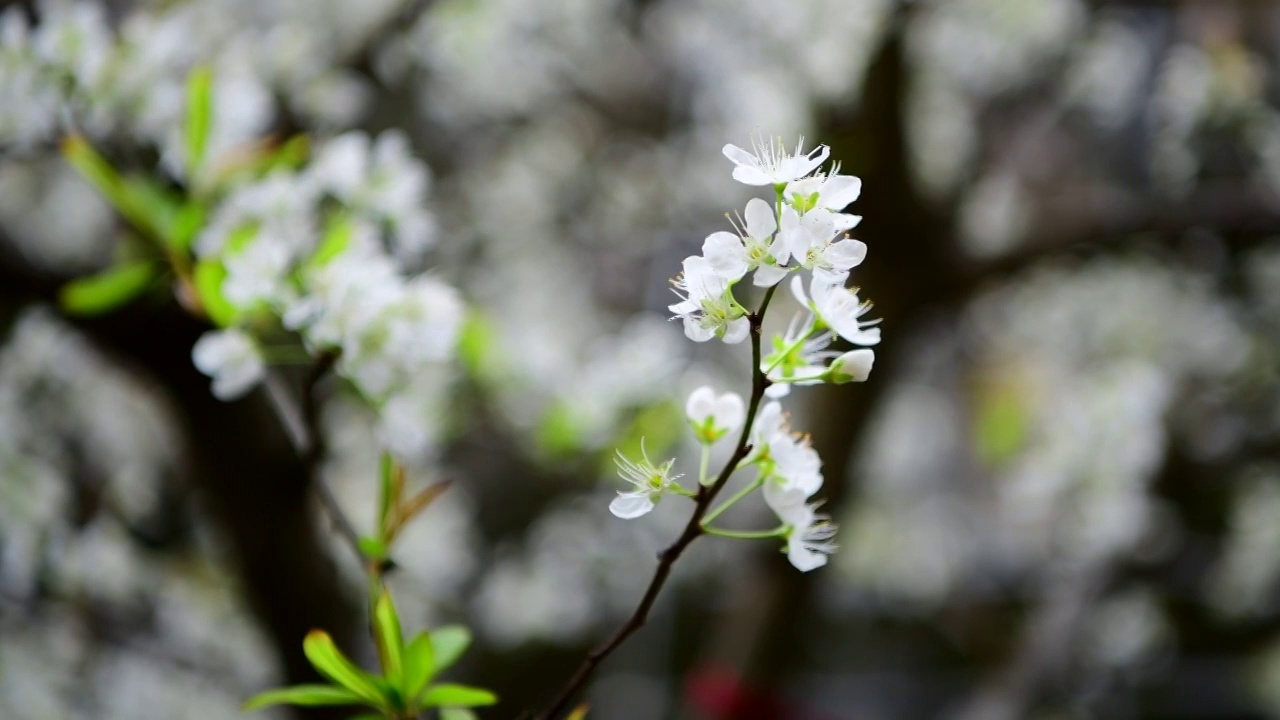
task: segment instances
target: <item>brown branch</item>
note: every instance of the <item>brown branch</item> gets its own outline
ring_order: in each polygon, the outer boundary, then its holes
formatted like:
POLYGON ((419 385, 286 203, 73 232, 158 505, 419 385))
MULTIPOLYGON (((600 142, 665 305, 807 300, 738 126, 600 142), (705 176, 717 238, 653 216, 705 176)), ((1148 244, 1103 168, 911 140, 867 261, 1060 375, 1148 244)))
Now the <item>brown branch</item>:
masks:
MULTIPOLYGON (((650 611, 666 582, 675 563, 693 541, 705 532, 701 523, 711 503, 724 487, 740 462, 747 457, 751 449, 749 442, 751 427, 769 381, 761 370, 761 321, 775 290, 776 285, 767 291, 758 311, 749 315, 752 358, 752 391, 747 412, 736 448, 712 484, 700 486, 694 498, 695 508, 682 532, 674 542, 658 554, 658 565, 646 590, 630 617, 604 642, 589 653, 582 663, 546 708, 536 716, 536 720, 550 720, 565 708, 580 691, 600 664, 633 634, 646 623, 650 611)), ((520 717, 529 717, 527 712, 520 717)))
POLYGON ((324 455, 323 435, 319 428, 318 407, 315 396, 315 388, 333 365, 334 357, 324 354, 312 368, 304 384, 301 403, 296 402, 286 386, 283 378, 277 371, 269 371, 264 381, 264 386, 269 403, 279 419, 292 446, 312 480, 312 487, 336 530, 363 566, 369 563, 369 557, 361 547, 360 535, 341 507, 335 494, 320 474, 319 467, 324 455))

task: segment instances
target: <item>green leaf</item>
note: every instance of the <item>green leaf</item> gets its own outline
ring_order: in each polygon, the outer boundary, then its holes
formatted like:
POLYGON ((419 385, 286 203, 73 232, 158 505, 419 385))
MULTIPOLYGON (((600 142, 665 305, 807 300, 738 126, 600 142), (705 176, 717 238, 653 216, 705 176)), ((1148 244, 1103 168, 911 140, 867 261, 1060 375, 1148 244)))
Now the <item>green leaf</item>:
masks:
POLYGON ((566 718, 566 720, 583 720, 585 719, 590 708, 590 705, 584 703, 576 707, 566 718))
POLYGON ((331 637, 323 631, 314 630, 309 633, 304 641, 304 653, 313 666, 323 675, 353 692, 364 700, 378 707, 386 706, 386 698, 372 678, 342 654, 333 642, 331 637))
POLYGON ((122 195, 122 178, 107 160, 96 151, 81 135, 70 135, 61 144, 62 153, 69 163, 110 202, 119 208, 122 195))
POLYGON ((549 457, 560 457, 577 451, 582 444, 583 432, 568 406, 563 403, 555 403, 547 409, 535 431, 535 440, 540 451, 549 457))
POLYGON ((1016 458, 1026 445, 1030 431, 1029 410, 1015 385, 992 385, 981 390, 975 406, 974 439, 978 456, 991 467, 1000 467, 1016 458))
POLYGON ((440 720, 476 720, 477 716, 470 709, 451 707, 441 709, 440 714, 440 720))
POLYGON ((404 648, 399 619, 390 594, 384 589, 376 601, 373 614, 375 637, 382 662, 384 675, 393 685, 402 689, 405 687, 404 676, 404 648))
POLYGON ((169 242, 169 229, 179 211, 181 200, 173 192, 149 179, 142 177, 124 177, 80 135, 70 135, 62 144, 63 155, 72 166, 97 189, 130 224, 151 238, 169 242))
POLYGON ((181 206, 174 214, 167 228, 165 235, 165 241, 173 249, 180 252, 186 252, 190 250, 196 236, 204 225, 205 215, 205 207, 192 201, 181 206))
POLYGON ((497 344, 497 333, 488 317, 480 311, 471 310, 466 314, 459 338, 459 356, 464 366, 474 377, 483 378, 488 374, 496 374, 496 368, 491 368, 490 359, 497 344))
POLYGON ((312 266, 318 267, 326 264, 343 253, 347 249, 354 234, 354 227, 349 217, 345 214, 337 214, 332 217, 327 224, 325 232, 318 247, 308 262, 312 266))
POLYGON ((422 699, 423 707, 469 707, 491 705, 497 702, 497 696, 488 690, 459 684, 443 683, 428 688, 422 699))
POLYGON ((363 704, 362 698, 349 690, 329 685, 314 684, 312 685, 303 685, 266 691, 255 696, 244 704, 243 710, 250 711, 274 705, 285 704, 304 706, 326 706, 363 704))
POLYGON ((411 704, 420 696, 431 678, 435 673, 435 665, 434 650, 431 637, 426 631, 417 635, 407 646, 405 654, 405 693, 411 704))
POLYGON ((282 144, 271 157, 265 170, 286 169, 295 169, 302 166, 310 155, 310 140, 308 136, 299 134, 290 138, 282 144))
POLYGON ((196 263, 193 273, 193 280, 201 304, 210 320, 219 327, 228 327, 234 324, 240 312, 223 294, 222 287, 228 273, 221 261, 214 259, 206 259, 196 263))
POLYGON ((396 464, 394 457, 388 452, 384 452, 381 457, 379 470, 380 482, 379 510, 377 520, 377 527, 380 538, 386 538, 389 518, 396 501, 395 494, 396 464))
POLYGON ((179 215, 183 200, 172 190, 157 183, 150 178, 130 176, 121 179, 121 196, 119 206, 121 214, 127 218, 132 225, 150 237, 171 244, 170 237, 175 218, 179 215))
POLYGON ((435 661, 436 671, 441 671, 453 665, 465 652, 472 640, 471 632, 465 627, 460 625, 451 625, 438 628, 430 632, 432 646, 436 657, 435 661))
POLYGON ((212 121, 212 112, 213 76, 210 67, 203 66, 195 69, 188 77, 186 88, 186 100, 185 135, 188 173, 189 178, 195 177, 205 158, 212 121))
POLYGON ((137 261, 116 266, 98 274, 76 279, 63 286, 59 295, 59 304, 64 311, 71 315, 88 316, 103 314, 119 307, 133 299, 149 287, 158 274, 158 269, 154 262, 146 261, 137 261))

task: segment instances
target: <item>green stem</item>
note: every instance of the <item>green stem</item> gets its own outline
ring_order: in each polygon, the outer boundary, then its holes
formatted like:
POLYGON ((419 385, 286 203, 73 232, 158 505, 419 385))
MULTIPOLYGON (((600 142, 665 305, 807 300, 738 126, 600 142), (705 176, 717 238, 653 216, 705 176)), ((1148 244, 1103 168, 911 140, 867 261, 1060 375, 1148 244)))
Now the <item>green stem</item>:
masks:
POLYGON ((710 445, 702 445, 699 473, 699 485, 704 486, 708 484, 708 474, 710 454, 710 445))
POLYGON ((727 499, 720 505, 709 512, 703 518, 702 523, 705 529, 708 524, 713 521, 735 504, 762 486, 765 478, 761 475, 745 486, 732 496, 727 499))
POLYGON ((785 524, 771 530, 751 531, 740 531, 711 527, 704 524, 703 527, 704 532, 711 535, 737 539, 768 539, 784 537, 786 532, 785 524))

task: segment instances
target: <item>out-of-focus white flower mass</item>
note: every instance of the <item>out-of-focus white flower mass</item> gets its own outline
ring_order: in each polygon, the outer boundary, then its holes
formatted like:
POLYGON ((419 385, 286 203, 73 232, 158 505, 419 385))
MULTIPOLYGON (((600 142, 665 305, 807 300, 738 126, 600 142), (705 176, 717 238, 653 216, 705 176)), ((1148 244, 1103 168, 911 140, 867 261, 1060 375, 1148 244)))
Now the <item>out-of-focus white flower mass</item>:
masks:
MULTIPOLYGON (((1280 425, 1280 257, 1249 207, 1272 208, 1280 179, 1280 115, 1275 106, 1274 10, 1201 3, 1106 7, 1078 0, 807 0, 785 6, 764 0, 460 0, 315 3, 309 0, 35 1, 0 8, 0 270, 12 259, 36 278, 75 278, 139 258, 139 233, 58 151, 74 133, 124 173, 203 206, 186 271, 154 280, 135 305, 192 308, 206 333, 180 359, 213 396, 249 408, 273 380, 292 390, 315 360, 333 371, 318 387, 323 478, 362 536, 376 527, 378 456, 387 450, 403 464, 410 489, 449 486, 398 538, 388 579, 407 625, 467 621, 492 657, 588 643, 635 607, 659 551, 683 532, 694 494, 713 483, 745 426, 751 450, 718 499, 743 498, 712 522, 718 530, 769 536, 764 544, 703 537, 679 563, 632 656, 619 655, 618 673, 652 680, 664 713, 700 713, 698 662, 727 658, 746 669, 774 651, 770 604, 808 593, 823 617, 787 607, 824 637, 803 657, 758 690, 797 700, 797 715, 845 707, 813 687, 856 687, 866 717, 895 717, 872 689, 898 681, 838 675, 844 661, 912 675, 910 716, 989 670, 946 663, 1016 661, 1017 633, 1001 624, 995 650, 955 629, 986 611, 1031 618, 1067 576, 1102 577, 1062 662, 1082 679, 1078 713, 1123 719, 1128 711, 1088 705, 1113 685, 1176 665, 1179 624, 1194 616, 1199 636, 1273 622, 1277 599, 1276 468, 1232 458, 1265 453, 1280 425), (203 161, 189 156, 189 79, 207 69, 213 109, 203 161), (861 634, 887 617, 931 636, 930 653, 889 652, 900 628, 861 634), (751 314, 772 288, 758 368, 751 368, 751 314), (756 414, 748 418, 752 370, 770 380, 756 414), (690 612, 708 629, 695 648, 686 639, 690 612), (206 307, 203 282, 216 288, 226 307, 206 307), (932 232, 949 252, 919 250, 932 232)), ((64 322, 3 275, 0 282, 0 718, 232 717, 248 694, 282 678, 273 639, 260 632, 203 495, 188 487, 190 431, 155 378, 113 349, 87 341, 111 316, 64 322)), ((1280 709, 1280 645, 1256 644, 1255 695, 1280 709)), ((365 572, 326 520, 335 577, 360 596, 365 572)))

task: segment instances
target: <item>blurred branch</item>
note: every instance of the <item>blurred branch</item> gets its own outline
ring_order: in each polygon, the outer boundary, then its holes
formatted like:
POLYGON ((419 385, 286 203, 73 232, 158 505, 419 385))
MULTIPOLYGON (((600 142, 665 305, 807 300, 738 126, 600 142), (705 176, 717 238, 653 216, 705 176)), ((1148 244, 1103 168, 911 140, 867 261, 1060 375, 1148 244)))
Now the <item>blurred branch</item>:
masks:
POLYGON ((356 556, 362 566, 368 563, 368 557, 361 547, 359 533, 342 508, 335 494, 321 475, 319 467, 324 455, 323 435, 319 427, 318 409, 314 396, 316 386, 334 362, 330 356, 323 356, 311 370, 302 390, 303 401, 300 405, 294 399, 278 371, 269 370, 264 381, 264 387, 268 399, 295 451, 312 479, 312 487, 338 533, 356 556))
MULTIPOLYGON (((232 563, 241 578, 246 595, 281 659, 288 683, 311 683, 317 677, 301 651, 301 639, 314 627, 326 627, 339 643, 355 647, 363 636, 357 611, 346 594, 315 524, 308 499, 312 476, 296 453, 261 392, 234 402, 219 401, 209 391, 209 380, 196 370, 191 360, 191 347, 208 327, 180 310, 174 303, 154 304, 143 300, 101 317, 64 317, 65 321, 90 338, 96 345, 159 388, 179 411, 184 477, 199 490, 208 511, 230 544, 232 563)), ((55 307, 58 291, 67 279, 28 262, 12 242, 0 236, 0 299, 16 308, 36 303, 55 307)), ((319 709, 307 715, 314 718, 340 718, 346 715, 319 709)))
POLYGON ((1133 194, 1114 187, 1058 193, 1041 203, 1034 228, 1027 233, 1029 240, 1018 249, 988 261, 967 259, 959 264, 958 272, 962 279, 953 285, 955 295, 948 300, 954 303, 963 302, 983 286, 1020 274, 1047 260, 1082 252, 1092 254, 1110 253, 1129 247, 1128 240, 1156 238, 1166 242, 1175 240, 1191 230, 1203 229, 1219 236, 1232 255, 1240 255, 1280 233, 1280 198, 1270 191, 1237 182, 1221 182, 1199 188, 1192 196, 1180 201, 1133 194))

